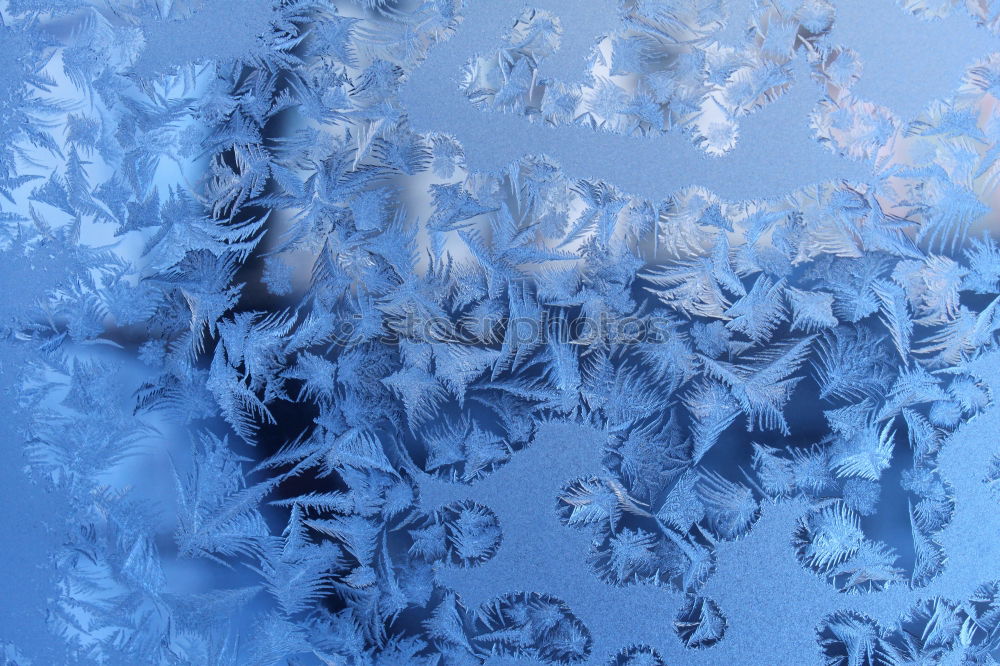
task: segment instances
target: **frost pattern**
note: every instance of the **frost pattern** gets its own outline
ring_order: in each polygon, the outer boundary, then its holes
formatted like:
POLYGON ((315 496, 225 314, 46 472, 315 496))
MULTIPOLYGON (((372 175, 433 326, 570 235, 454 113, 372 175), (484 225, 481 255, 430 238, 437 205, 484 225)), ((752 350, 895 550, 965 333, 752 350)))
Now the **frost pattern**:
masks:
MULTIPOLYGON (((398 88, 428 52, 462 26, 463 2, 366 0, 246 2, 227 12, 211 1, 113 2, 11 0, 3 5, 0 239, 11 296, 2 306, 29 471, 36 482, 68 499, 49 622, 71 662, 221 664, 478 664, 513 658, 555 663, 702 663, 746 630, 729 619, 736 613, 706 594, 726 543, 748 538, 768 508, 799 501, 805 510, 781 543, 812 581, 845 593, 846 604, 928 588, 948 569, 943 536, 961 508, 940 463, 962 425, 989 409, 994 397, 980 363, 996 350, 1000 273, 995 214, 998 56, 987 56, 971 67, 955 93, 909 121, 851 95, 862 64, 851 49, 826 43, 836 15, 828 2, 754 2, 749 27, 735 48, 713 39, 729 16, 725 3, 622 2, 624 28, 597 45, 588 80, 576 87, 537 78, 536 65, 559 44, 557 16, 530 8, 517 19, 500 54, 472 59, 461 84, 480 107, 627 133, 685 131, 711 155, 734 147, 737 119, 773 101, 790 83, 790 61, 802 53, 826 94, 810 119, 818 139, 833 150, 872 164, 867 182, 823 182, 768 200, 726 201, 697 186, 648 200, 530 154, 494 172, 470 171, 454 137, 412 130, 398 88), (517 483, 485 502, 484 485, 545 445, 543 427, 573 424, 599 434, 599 446, 583 441, 577 466, 521 514, 553 519, 556 541, 590 546, 558 554, 597 587, 671 599, 671 634, 608 646, 613 621, 553 593, 533 570, 509 572, 517 584, 479 603, 450 585, 541 537, 505 523, 517 483)), ((817 644, 830 664, 903 664, 961 656, 985 661, 993 650, 995 590, 987 584, 961 604, 933 596, 890 628, 850 607, 825 609, 817 644)), ((26 661, 9 642, 4 659, 26 661)))
POLYGON ((840 612, 825 619, 818 630, 826 664, 831 666, 853 664, 863 665, 917 663, 990 663, 995 660, 1000 649, 996 613, 998 589, 996 581, 980 585, 969 598, 958 603, 941 597, 921 600, 903 614, 895 624, 887 627, 867 616, 849 612, 840 612))
POLYGON ((499 51, 476 56, 468 62, 461 84, 470 101, 481 107, 516 113, 554 125, 572 123, 618 133, 643 135, 682 130, 709 155, 722 155, 737 145, 738 119, 768 105, 787 90, 793 81, 790 63, 799 52, 817 53, 817 44, 834 24, 835 7, 825 0, 794 3, 756 2, 741 38, 733 43, 723 32, 730 20, 730 7, 725 2, 644 2, 628 0, 619 3, 622 28, 600 38, 593 48, 582 83, 540 77, 539 66, 559 48, 562 29, 559 17, 545 10, 528 8, 518 17, 499 51))

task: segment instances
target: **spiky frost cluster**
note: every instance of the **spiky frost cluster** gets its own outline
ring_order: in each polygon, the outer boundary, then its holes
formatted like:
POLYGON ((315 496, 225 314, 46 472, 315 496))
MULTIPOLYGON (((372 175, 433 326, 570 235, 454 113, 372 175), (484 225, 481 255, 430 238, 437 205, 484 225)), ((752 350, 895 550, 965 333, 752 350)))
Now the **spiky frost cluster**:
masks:
MULTIPOLYGON (((685 130, 710 154, 723 154, 736 142, 736 119, 766 106, 790 83, 788 64, 801 54, 824 90, 811 119, 816 140, 872 167, 867 182, 822 182, 767 200, 725 201, 698 186, 646 200, 532 154, 494 172, 471 171, 455 138, 412 129, 398 88, 431 49, 461 28, 461 0, 255 0, 222 10, 214 1, 116 2, 10 0, 2 10, 5 106, 0 164, 0 238, 7 276, 21 287, 5 300, 11 358, 25 360, 16 384, 30 473, 70 500, 49 623, 75 659, 100 663, 229 664, 482 664, 513 657, 552 663, 650 664, 711 658, 734 630, 733 611, 706 593, 725 544, 745 539, 771 508, 800 501, 804 512, 780 544, 808 574, 849 598, 931 586, 949 565, 940 537, 960 508, 939 461, 961 425, 989 408, 994 397, 980 362, 996 350, 1000 257, 993 206, 1000 130, 995 94, 1000 60, 990 56, 969 69, 956 94, 908 121, 853 95, 858 56, 829 40, 835 2, 754 2, 753 23, 738 48, 712 40, 729 16, 723 3, 622 2, 627 29, 598 42, 588 82, 575 86, 537 79, 534 68, 559 43, 559 17, 536 9, 520 14, 497 55, 473 58, 461 84, 477 105, 628 133, 685 130), (536 446, 541 426, 585 425, 603 442, 588 473, 560 480, 544 507, 568 534, 585 531, 590 550, 572 553, 601 584, 660 588, 677 601, 670 634, 619 644, 592 608, 574 607, 531 571, 517 572, 521 586, 475 605, 446 584, 539 535, 505 528, 500 508, 472 498, 478 485, 536 446), (642 337, 604 335, 607 323, 639 326, 642 337), (434 504, 441 485, 460 499, 434 504)), ((915 607, 893 629, 853 610, 829 608, 814 644, 830 663, 904 664, 943 658, 1000 659, 992 587, 960 603, 936 597, 915 607)), ((986 489, 998 474, 978 471, 986 489)))

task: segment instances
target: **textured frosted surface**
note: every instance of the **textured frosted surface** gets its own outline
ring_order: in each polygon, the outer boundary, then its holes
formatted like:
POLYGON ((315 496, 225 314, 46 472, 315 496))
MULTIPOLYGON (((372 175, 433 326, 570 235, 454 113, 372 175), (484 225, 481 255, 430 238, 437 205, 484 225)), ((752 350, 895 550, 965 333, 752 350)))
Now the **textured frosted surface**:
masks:
POLYGON ((7 404, 0 452, 0 664, 332 664, 354 666, 519 664, 900 666, 912 664, 993 664, 1000 661, 1000 249, 1000 8, 986 0, 535 0, 0 0, 0 392, 7 404))

